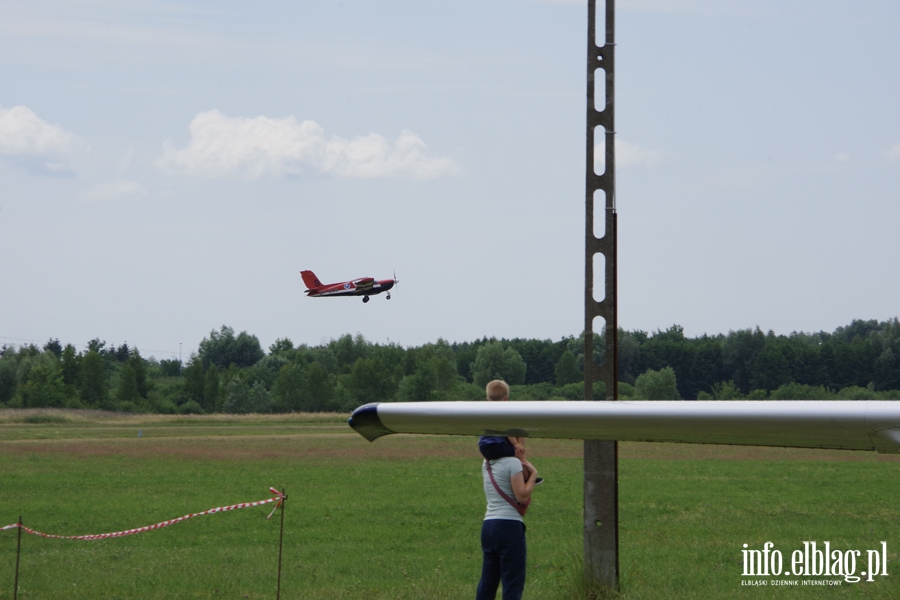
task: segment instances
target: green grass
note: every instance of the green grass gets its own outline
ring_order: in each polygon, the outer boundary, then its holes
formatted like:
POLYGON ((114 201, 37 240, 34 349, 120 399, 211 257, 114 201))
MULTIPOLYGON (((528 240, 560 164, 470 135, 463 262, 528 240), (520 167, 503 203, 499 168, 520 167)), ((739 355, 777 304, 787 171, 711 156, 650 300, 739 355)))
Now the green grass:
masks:
MULTIPOLYGON (((121 416, 65 421, 0 420, 0 525, 14 523, 20 514, 26 525, 45 532, 72 535, 118 531, 224 505, 267 498, 269 485, 287 489, 282 597, 322 599, 471 599, 481 569, 478 536, 484 503, 474 440, 468 438, 392 436, 368 443, 341 424, 343 417, 153 419, 121 416)), ((622 600, 673 598, 900 598, 898 563, 898 462, 874 454, 625 443, 620 448, 620 538, 622 600), (837 548, 869 549, 887 540, 890 578, 832 588, 742 588, 741 548, 745 542, 757 549, 770 540, 787 555, 805 540, 830 541, 837 548)), ((265 520, 272 505, 195 518, 156 532, 90 543, 23 536, 19 598, 275 598, 279 515, 265 520)), ((580 597, 582 471, 579 442, 531 440, 528 447, 547 482, 537 490, 528 517, 529 565, 526 598, 560 600, 580 597)), ((12 598, 16 533, 0 532, 0 599, 12 598)))

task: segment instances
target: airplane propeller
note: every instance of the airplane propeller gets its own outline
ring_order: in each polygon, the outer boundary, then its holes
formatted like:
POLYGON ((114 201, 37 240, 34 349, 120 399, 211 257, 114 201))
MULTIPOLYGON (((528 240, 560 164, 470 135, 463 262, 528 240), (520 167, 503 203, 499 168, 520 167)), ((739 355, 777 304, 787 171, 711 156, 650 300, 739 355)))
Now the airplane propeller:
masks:
MULTIPOLYGON (((396 277, 396 271, 394 271, 393 274, 393 286, 397 286, 399 284, 399 280, 396 277)), ((387 300, 391 300, 391 296, 390 292, 387 292, 386 297, 387 300)))

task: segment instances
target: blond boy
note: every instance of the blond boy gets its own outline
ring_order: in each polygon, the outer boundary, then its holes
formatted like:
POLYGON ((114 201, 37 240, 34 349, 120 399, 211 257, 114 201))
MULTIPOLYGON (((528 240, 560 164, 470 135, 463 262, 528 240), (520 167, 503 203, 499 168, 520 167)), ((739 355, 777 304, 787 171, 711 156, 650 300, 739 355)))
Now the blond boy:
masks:
MULTIPOLYGON (((491 461, 504 457, 514 457, 520 459, 523 465, 531 466, 525 458, 525 449, 520 438, 511 436, 507 437, 497 436, 481 436, 479 440, 479 449, 483 457, 491 461)), ((486 385, 486 401, 509 401, 509 386, 503 380, 493 380, 486 385)), ((544 478, 537 478, 534 483, 538 484, 542 482, 544 478)))
MULTIPOLYGON (((479 449, 485 458, 492 460, 505 456, 516 456, 521 454, 520 458, 524 458, 524 447, 518 437, 482 436, 479 441, 479 449)), ((509 386, 503 380, 492 380, 486 386, 486 401, 509 401, 509 386)))

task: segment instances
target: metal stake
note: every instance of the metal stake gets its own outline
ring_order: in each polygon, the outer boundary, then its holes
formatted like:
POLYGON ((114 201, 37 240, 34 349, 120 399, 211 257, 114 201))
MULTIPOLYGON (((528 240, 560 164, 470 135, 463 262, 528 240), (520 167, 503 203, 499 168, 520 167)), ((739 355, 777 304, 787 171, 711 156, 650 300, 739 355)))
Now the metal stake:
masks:
POLYGON ((282 488, 281 512, 280 523, 279 553, 278 564, 277 589, 276 600, 280 600, 280 590, 282 566, 283 543, 284 521, 284 514, 286 497, 284 488, 282 488))
POLYGON ((17 599, 19 568, 20 558, 21 542, 22 522, 22 518, 20 515, 18 521, 17 546, 16 559, 15 572, 13 596, 13 600, 17 599))

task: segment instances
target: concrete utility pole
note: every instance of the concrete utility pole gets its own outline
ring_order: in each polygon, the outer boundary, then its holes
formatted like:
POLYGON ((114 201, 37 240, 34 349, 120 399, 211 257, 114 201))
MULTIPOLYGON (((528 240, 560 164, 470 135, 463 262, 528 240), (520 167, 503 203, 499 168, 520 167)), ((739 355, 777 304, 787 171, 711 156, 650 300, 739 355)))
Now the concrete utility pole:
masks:
MULTIPOLYGON (((597 380, 605 383, 605 401, 618 399, 617 324, 617 232, 615 200, 614 54, 615 46, 615 0, 588 0, 587 87, 585 225, 585 347, 584 400, 593 400, 593 382, 597 380), (605 361, 599 365, 593 363, 593 324, 596 316, 605 320, 605 361), (598 254, 604 258, 605 290, 602 300, 596 301, 594 294, 594 262, 598 254), (601 126, 605 142, 604 161, 594 169, 596 137, 601 126), (601 2, 605 3, 603 44, 599 46, 597 35, 597 4, 601 2), (606 102, 597 104, 596 82, 606 82, 601 92, 606 102), (595 222, 597 215, 603 218, 602 234, 597 238, 595 222), (595 215, 595 203, 601 206, 595 215)), ((618 554, 617 442, 585 440, 584 445, 584 568, 587 582, 618 590, 619 561, 618 554)))

